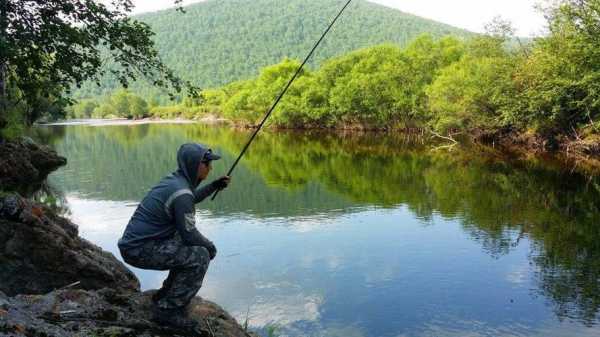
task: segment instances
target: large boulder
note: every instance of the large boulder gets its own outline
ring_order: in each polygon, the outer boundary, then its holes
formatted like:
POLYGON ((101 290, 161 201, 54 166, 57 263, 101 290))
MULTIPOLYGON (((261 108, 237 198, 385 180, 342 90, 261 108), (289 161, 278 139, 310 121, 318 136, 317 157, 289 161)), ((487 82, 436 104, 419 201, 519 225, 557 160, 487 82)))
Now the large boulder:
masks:
POLYGON ((128 269, 110 253, 106 252, 86 240, 78 237, 78 227, 68 220, 55 214, 52 210, 14 194, 0 197, 0 267, 0 290, 11 297, 17 294, 44 294, 79 281, 77 287, 84 289, 99 289, 108 287, 122 291, 132 292, 139 290, 139 282, 133 273, 128 269))
POLYGON ((13 298, 2 297, 0 292, 0 335, 19 336, 77 337, 90 336, 128 336, 151 337, 191 336, 214 337, 248 337, 257 336, 245 331, 233 318, 217 305, 199 298, 194 298, 189 307, 189 315, 199 321, 204 332, 198 334, 175 330, 154 324, 151 320, 151 292, 126 295, 111 289, 105 289, 98 291, 68 290, 57 291, 42 296, 20 295, 13 298))
POLYGON ((7 191, 16 191, 22 194, 27 195, 39 189, 49 173, 66 164, 66 159, 60 156, 54 151, 46 146, 39 145, 27 138, 13 141, 0 141, 0 190, 7 191))
MULTIPOLYGON (((78 236, 77 226, 51 209, 9 191, 18 191, 27 195, 36 191, 49 173, 67 162, 48 148, 23 139, 15 142, 0 141, 0 336, 86 337, 91 336, 198 336, 159 326, 151 322, 151 294, 139 293, 139 282, 133 273, 112 255, 78 236)), ((255 336, 244 331, 234 319, 216 304, 195 297, 189 308, 190 314, 202 323, 204 332, 200 336, 217 337, 250 337, 255 336)))

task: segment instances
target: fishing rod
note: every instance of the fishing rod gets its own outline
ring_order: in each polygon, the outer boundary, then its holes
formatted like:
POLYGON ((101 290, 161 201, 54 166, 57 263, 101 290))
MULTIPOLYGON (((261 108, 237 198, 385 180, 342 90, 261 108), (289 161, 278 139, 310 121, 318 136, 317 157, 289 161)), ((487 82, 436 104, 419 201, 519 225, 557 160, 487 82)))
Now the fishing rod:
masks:
MULTIPOLYGON (((232 173, 245 153, 248 149, 252 143, 259 132, 262 128, 289 88, 301 72, 305 65, 313 54, 314 52, 322 41, 345 10, 350 4, 352 0, 348 0, 347 2, 334 19, 325 31, 309 53, 301 65, 280 94, 259 125, 249 140, 246 144, 238 157, 226 175, 230 177, 232 173)), ((220 191, 222 189, 218 189, 214 194, 210 200, 214 200, 220 191)))

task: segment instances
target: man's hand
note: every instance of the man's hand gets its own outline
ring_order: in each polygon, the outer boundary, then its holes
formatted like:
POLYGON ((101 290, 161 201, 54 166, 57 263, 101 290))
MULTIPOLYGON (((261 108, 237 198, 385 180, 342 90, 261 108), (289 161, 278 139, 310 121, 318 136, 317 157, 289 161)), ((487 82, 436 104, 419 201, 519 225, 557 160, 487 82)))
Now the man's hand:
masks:
POLYGON ((231 180, 231 177, 229 176, 224 176, 222 177, 217 179, 213 182, 218 189, 221 190, 227 187, 228 187, 229 184, 231 180))
POLYGON ((217 250, 215 245, 213 244, 215 243, 210 242, 209 246, 206 247, 209 253, 210 259, 212 260, 216 257, 217 253, 217 250))

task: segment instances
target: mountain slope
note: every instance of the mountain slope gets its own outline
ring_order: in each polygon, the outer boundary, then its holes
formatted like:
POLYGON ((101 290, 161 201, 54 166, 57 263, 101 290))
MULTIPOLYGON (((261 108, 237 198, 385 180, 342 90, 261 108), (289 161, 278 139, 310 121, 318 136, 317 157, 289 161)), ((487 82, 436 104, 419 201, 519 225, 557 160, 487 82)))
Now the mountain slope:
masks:
MULTIPOLYGON (((343 5, 346 0, 209 0, 204 2, 188 6, 185 14, 171 10, 140 15, 135 18, 149 24, 156 33, 156 45, 166 63, 184 78, 202 87, 214 87, 237 80, 255 76, 260 68, 280 61, 286 57, 303 59, 330 21, 343 5)), ((471 34, 466 31, 362 0, 357 0, 350 6, 313 56, 312 66, 324 60, 357 49, 385 42, 391 42, 404 45, 418 35, 426 32, 436 36, 451 34, 466 36, 471 34)), ((106 75, 100 88, 90 82, 75 92, 75 97, 87 97, 107 94, 117 88, 117 82, 106 75)), ((137 83, 132 86, 134 91, 145 97, 157 96, 158 92, 146 83, 137 83)))

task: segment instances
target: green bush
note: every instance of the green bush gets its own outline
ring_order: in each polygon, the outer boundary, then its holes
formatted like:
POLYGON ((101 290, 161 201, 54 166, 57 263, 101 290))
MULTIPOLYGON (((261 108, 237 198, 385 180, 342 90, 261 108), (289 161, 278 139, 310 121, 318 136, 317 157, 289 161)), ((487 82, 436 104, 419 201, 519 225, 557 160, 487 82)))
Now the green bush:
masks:
POLYGON ((150 112, 149 104, 143 99, 125 90, 120 90, 111 96, 106 98, 101 102, 91 99, 85 99, 78 102, 67 109, 67 117, 70 118, 122 118, 137 119, 147 117, 150 112))
POLYGON ((434 83, 427 88, 429 106, 432 116, 431 125, 437 130, 443 132, 454 129, 472 129, 477 128, 492 129, 504 126, 503 114, 510 106, 510 100, 515 93, 512 77, 514 66, 510 58, 490 57, 475 58, 468 55, 460 61, 449 66, 441 71, 434 83))
POLYGON ((25 122, 23 118, 23 113, 18 106, 17 108, 7 109, 5 111, 5 118, 6 126, 0 129, 0 139, 14 139, 19 137, 23 135, 25 131, 25 122))
MULTIPOLYGON (((518 49, 510 25, 497 19, 488 27, 489 33, 465 40, 450 36, 436 39, 427 34, 419 36, 403 48, 398 44, 386 44, 359 50, 325 61, 319 69, 304 68, 268 122, 279 127, 328 127, 354 124, 381 127, 431 127, 440 132, 479 129, 491 130, 508 127, 528 131, 532 130, 545 136, 570 135, 579 129, 586 134, 598 133, 600 118, 600 0, 564 1, 549 12, 550 34, 518 49)), ((263 68, 257 77, 231 83, 222 87, 204 90, 198 99, 186 99, 174 106, 160 107, 153 104, 151 108, 141 99, 125 91, 118 92, 101 104, 83 101, 73 109, 73 115, 87 115, 91 112, 93 116, 119 115, 135 118, 149 114, 161 118, 196 118, 211 114, 250 124, 257 124, 300 65, 298 60, 285 59, 280 63, 263 68)))

